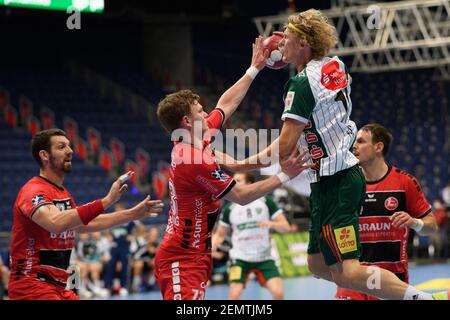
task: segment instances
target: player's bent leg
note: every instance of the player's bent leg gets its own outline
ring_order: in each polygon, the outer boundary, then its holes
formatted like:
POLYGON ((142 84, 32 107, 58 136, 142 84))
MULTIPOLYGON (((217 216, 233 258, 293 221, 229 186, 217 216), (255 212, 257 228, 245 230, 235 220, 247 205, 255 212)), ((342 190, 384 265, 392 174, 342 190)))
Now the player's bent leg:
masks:
POLYGON ((314 254, 308 254, 307 260, 308 266, 309 271, 317 278, 319 278, 330 281, 334 281, 332 277, 332 275, 329 268, 326 264, 322 254, 320 253, 316 253, 314 254))
POLYGON ((407 295, 407 290, 413 290, 417 295, 416 299, 422 299, 427 300, 431 298, 431 295, 430 295, 408 286, 405 282, 401 281, 395 274, 387 270, 378 267, 370 266, 369 267, 361 265, 357 259, 344 260, 342 263, 336 263, 330 267, 334 282, 341 287, 358 291, 383 299, 396 300, 400 300, 405 299, 405 295, 407 295))
POLYGON ((283 300, 284 298, 284 291, 283 282, 281 278, 279 277, 275 277, 268 280, 267 281, 266 286, 267 288, 271 294, 273 299, 276 300, 283 300))
POLYGON ((235 282, 231 282, 229 285, 229 294, 228 299, 231 300, 239 300, 241 296, 242 292, 244 288, 244 284, 243 283, 235 282))

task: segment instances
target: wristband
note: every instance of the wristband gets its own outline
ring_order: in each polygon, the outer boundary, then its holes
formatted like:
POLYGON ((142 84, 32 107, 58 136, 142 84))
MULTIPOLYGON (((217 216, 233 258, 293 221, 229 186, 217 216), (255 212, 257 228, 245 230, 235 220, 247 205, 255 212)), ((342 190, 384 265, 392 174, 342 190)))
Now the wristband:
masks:
POLYGON ((418 224, 414 227, 411 228, 417 232, 419 232, 423 229, 424 225, 424 222, 420 219, 414 219, 417 223, 418 224))
POLYGON ((96 200, 78 207, 77 208, 78 214, 83 224, 86 225, 92 220, 102 213, 104 212, 102 201, 99 199, 97 200, 96 200))
POLYGON ((286 182, 290 181, 290 177, 286 174, 284 172, 280 172, 275 176, 277 176, 282 184, 286 183, 286 182))
POLYGON ((259 71, 256 67, 252 66, 246 70, 246 74, 250 76, 253 79, 255 79, 257 75, 259 72, 259 71))

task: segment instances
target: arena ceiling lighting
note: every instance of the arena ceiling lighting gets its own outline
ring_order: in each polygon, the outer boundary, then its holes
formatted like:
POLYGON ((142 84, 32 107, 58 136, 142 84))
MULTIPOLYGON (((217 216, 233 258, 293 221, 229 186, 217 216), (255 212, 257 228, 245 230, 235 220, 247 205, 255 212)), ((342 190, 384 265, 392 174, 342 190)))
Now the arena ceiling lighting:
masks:
POLYGON ((72 8, 77 10, 81 12, 102 13, 104 10, 104 0, 0 0, 0 6, 20 7, 22 8, 39 9, 50 10, 67 11, 67 9, 72 8))

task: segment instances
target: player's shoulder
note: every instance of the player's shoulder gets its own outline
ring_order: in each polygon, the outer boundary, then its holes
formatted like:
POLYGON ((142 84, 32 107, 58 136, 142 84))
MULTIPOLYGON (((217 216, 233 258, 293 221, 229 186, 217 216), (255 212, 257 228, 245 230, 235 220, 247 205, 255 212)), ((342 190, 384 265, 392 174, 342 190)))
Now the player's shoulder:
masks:
POLYGON ((285 91, 295 91, 304 90, 311 87, 310 86, 310 85, 307 74, 306 75, 306 70, 303 70, 297 74, 289 79, 286 83, 285 86, 285 91))
POLYGON ((175 145, 172 153, 171 166, 173 170, 178 171, 178 172, 183 171, 187 173, 206 166, 215 166, 217 162, 214 156, 211 151, 206 148, 202 150, 198 148, 188 144, 180 144, 175 145))
POLYGON ((389 178, 401 181, 408 183, 411 183, 418 184, 418 181, 416 177, 405 170, 392 166, 391 169, 391 171, 389 175, 389 178))
POLYGON ((227 211, 229 212, 230 211, 235 207, 235 203, 234 203, 230 201, 224 201, 222 208, 222 210, 226 212, 227 211))
POLYGON ((273 203, 274 201, 273 202, 273 197, 270 195, 265 195, 265 196, 259 199, 260 200, 267 204, 268 203, 273 203))
POLYGON ((20 188, 19 194, 25 192, 33 192, 38 189, 45 189, 45 180, 42 179, 42 178, 35 176, 31 178, 20 188))
POLYGON ((347 69, 343 61, 337 56, 331 57, 325 57, 319 60, 313 60, 308 63, 306 68, 306 72, 308 76, 314 85, 325 88, 329 90, 335 91, 343 88, 348 85, 347 73, 347 69))

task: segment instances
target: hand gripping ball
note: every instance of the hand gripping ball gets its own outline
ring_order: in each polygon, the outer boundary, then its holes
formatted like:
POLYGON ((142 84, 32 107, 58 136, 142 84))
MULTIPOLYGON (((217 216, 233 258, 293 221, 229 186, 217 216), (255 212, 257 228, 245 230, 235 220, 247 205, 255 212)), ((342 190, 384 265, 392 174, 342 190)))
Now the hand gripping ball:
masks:
POLYGON ((279 49, 278 50, 279 42, 283 39, 282 35, 278 33, 274 33, 274 34, 267 38, 263 41, 263 46, 264 50, 268 49, 270 52, 270 54, 266 62, 266 66, 269 68, 274 69, 279 69, 283 68, 288 64, 282 61, 282 55, 279 49))

